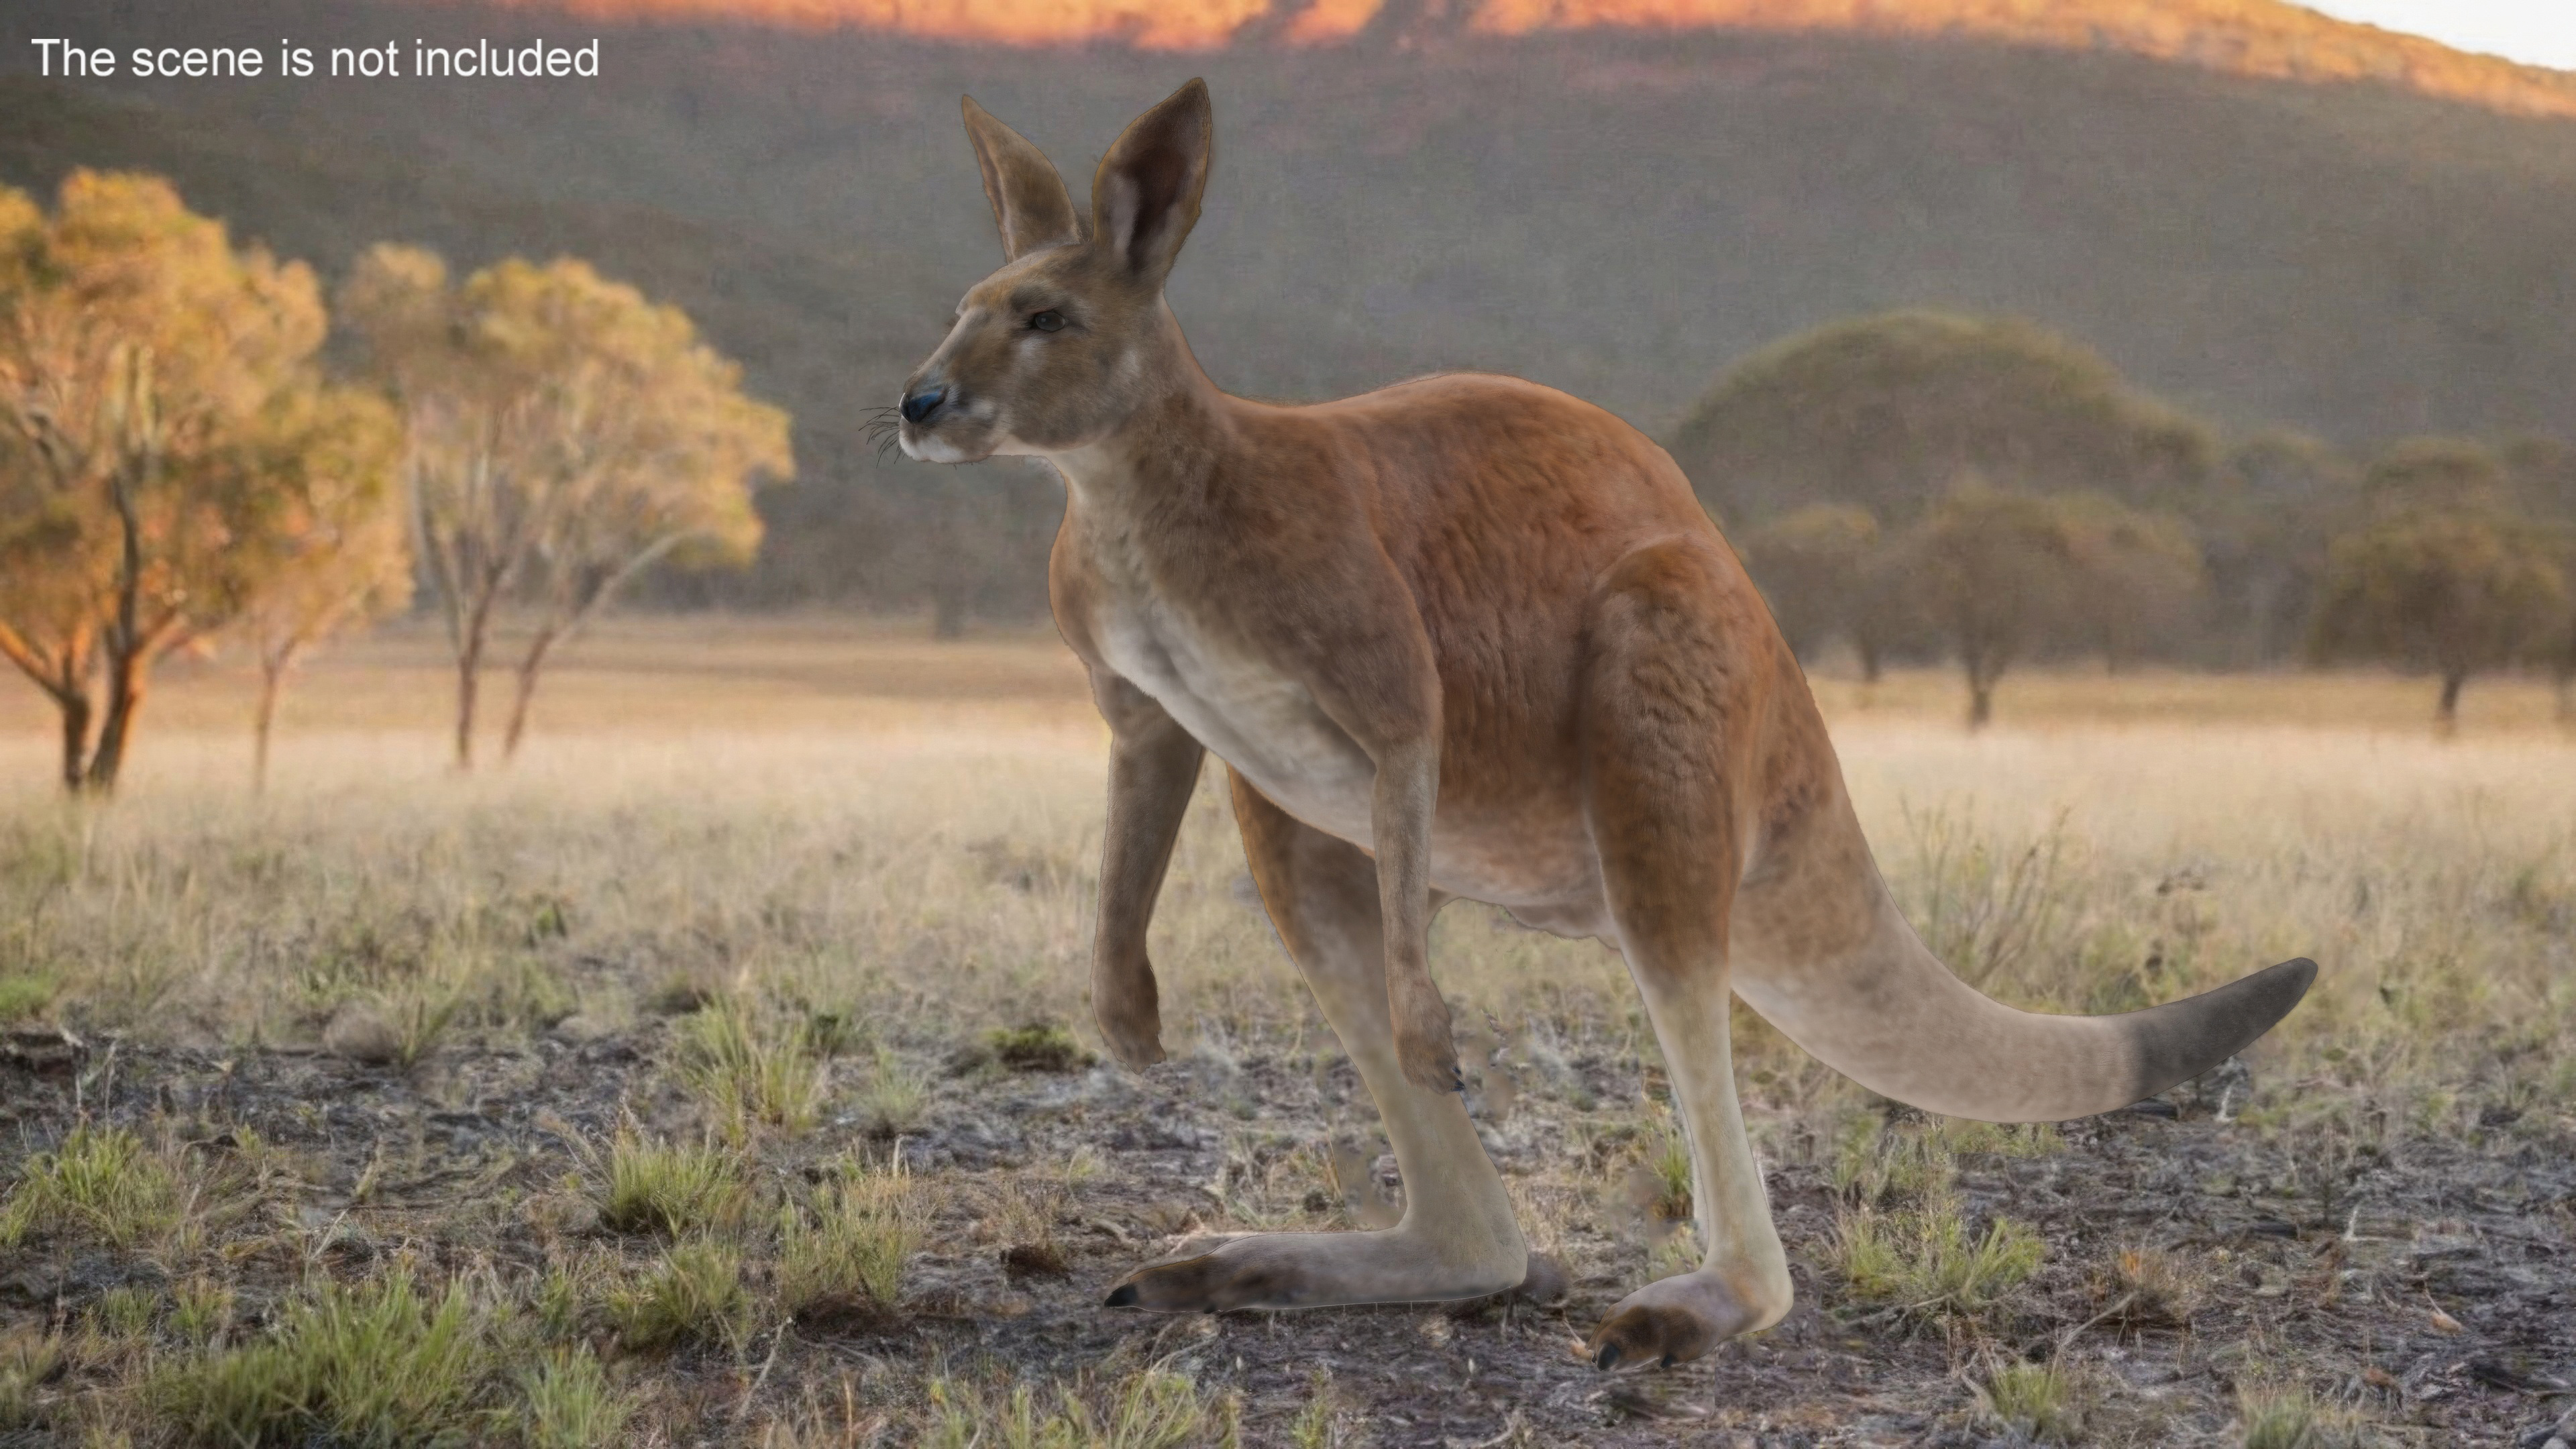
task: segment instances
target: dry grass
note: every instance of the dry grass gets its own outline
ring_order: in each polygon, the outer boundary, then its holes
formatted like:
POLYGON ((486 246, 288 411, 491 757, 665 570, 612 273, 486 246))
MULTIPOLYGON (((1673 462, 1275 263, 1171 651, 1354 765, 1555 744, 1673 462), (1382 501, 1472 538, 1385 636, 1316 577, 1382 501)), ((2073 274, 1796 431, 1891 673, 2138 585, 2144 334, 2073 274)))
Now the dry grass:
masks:
MULTIPOLYGON (((1225 1134, 1207 1185, 1149 1182, 1080 1154, 916 1177, 885 1171, 911 1133, 955 1129, 954 1102, 990 1090, 1105 1147, 1123 1074, 1098 1068, 1084 992, 1104 735, 1059 644, 1013 636, 948 650, 881 633, 716 622, 623 625, 584 645, 541 700, 538 735, 513 769, 452 775, 437 728, 445 683, 424 640, 391 636, 325 660, 290 705, 270 795, 248 795, 243 683, 219 671, 167 681, 123 799, 99 809, 56 801, 36 711, 0 750, 0 1024, 35 1019, 212 1064, 255 1050, 324 1051, 333 1026, 370 1013, 392 1036, 381 1079, 470 1118, 469 1064, 604 1040, 636 1054, 636 1083, 548 1159, 442 1179, 437 1140, 392 1132, 361 1146, 357 1183, 196 1107, 28 1136, 0 1157, 0 1243, 69 1261, 98 1245, 151 1256, 154 1278, 88 1294, 74 1339, 0 1315, 0 1419, 106 1443, 167 1441, 193 1415, 253 1443, 415 1417, 479 1442, 635 1443, 645 1424, 696 1443, 979 1443, 1208 1445, 1238 1433, 1222 1364, 1051 1350, 1044 1373, 963 1358, 787 1383, 780 1345, 862 1323, 1008 1321, 1069 1262, 1138 1258, 1203 1228, 1386 1224, 1395 1212, 1371 1176, 1378 1126, 1255 908, 1214 771, 1183 829, 1154 933, 1167 1041, 1225 1134), (1288 1129, 1258 1109, 1292 1087, 1315 1105, 1288 1129), (1004 1296, 967 1301, 953 1285, 973 1268, 1004 1296), (434 1248, 415 1289, 391 1249, 434 1248)), ((1854 796, 1896 890, 1963 973, 2016 1004, 2102 1012, 2173 998, 2296 953, 2325 964, 2311 1000, 2252 1054, 2253 1086, 2204 1103, 2250 1138, 2303 1144, 2280 1187, 2340 1222, 2354 1164, 2406 1132, 2561 1141, 2576 1111, 2576 745, 2549 728, 2537 686, 2482 682, 2456 741, 2435 742, 2414 680, 2015 677, 1993 731, 1965 736, 1947 676, 1898 675, 1861 704, 1847 682, 1822 685, 1854 796)), ((2085 1295, 2122 1332, 2213 1332, 2215 1270, 2199 1252, 2107 1238, 2075 1260, 1958 1195, 2067 1150, 2059 1135, 1894 1117, 1742 1013, 1739 1064, 1760 1150, 1840 1198, 1794 1250, 1829 1267, 1824 1306, 1852 1331, 1947 1336, 1964 1346, 1957 1413, 2063 1435, 2080 1394, 2019 1357, 2023 1294, 2085 1295)), ((1534 1244, 1629 1285, 1690 1252, 1688 1172, 1652 1043, 1619 960, 1460 905, 1436 924, 1435 965, 1460 1022, 1478 1025, 1476 1111, 1507 1150, 1534 1244)), ((1299 1378, 1295 1400, 1240 1442, 1376 1443, 1350 1381, 1299 1378)), ((2212 1407, 2192 1442, 2339 1442, 2355 1420, 2277 1397, 2212 1407)))

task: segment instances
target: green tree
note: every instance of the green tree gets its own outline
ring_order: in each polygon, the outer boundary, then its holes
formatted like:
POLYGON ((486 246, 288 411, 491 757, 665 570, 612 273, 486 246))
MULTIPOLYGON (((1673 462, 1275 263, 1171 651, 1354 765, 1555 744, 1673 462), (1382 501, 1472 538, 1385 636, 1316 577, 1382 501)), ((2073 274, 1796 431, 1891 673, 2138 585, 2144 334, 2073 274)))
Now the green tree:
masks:
POLYGON ((262 534, 264 586, 245 610, 239 631, 248 637, 261 675, 254 713, 254 789, 265 789, 276 709, 286 678, 300 661, 332 635, 404 609, 413 595, 413 573, 397 479, 402 430, 391 408, 377 395, 351 390, 291 393, 272 408, 236 451, 233 463, 264 488, 275 520, 262 534))
POLYGON ((2334 540, 2310 643, 2319 660, 2370 659, 2432 670, 2440 681, 2436 720, 2446 730, 2455 727, 2458 698, 2467 679, 2534 652, 2560 624, 2569 605, 2567 582, 2551 537, 2516 508, 2501 462, 2481 446, 2452 440, 2416 440, 2393 449, 2373 466, 2363 485, 2370 501, 2371 520, 2334 540))
POLYGON ((1899 564, 1871 513, 1854 505, 1816 504, 1789 513, 1743 535, 1739 546, 1792 650, 1805 660, 1838 636, 1854 646, 1866 683, 1878 680, 1887 654, 1916 634, 1898 573, 1899 564))
POLYGON ((188 211, 168 184, 154 177, 76 171, 64 181, 50 217, 19 193, 0 190, 0 650, 51 698, 61 715, 61 775, 68 788, 110 791, 120 774, 156 660, 232 625, 272 582, 273 534, 286 518, 263 470, 239 466, 246 447, 278 410, 327 393, 313 362, 326 328, 319 291, 308 270, 229 243, 221 224, 188 211))
POLYGON ((2068 494, 2054 500, 2065 531, 2068 560, 2081 584, 2071 620, 2113 674, 2142 655, 2169 646, 2184 635, 2202 596, 2205 574, 2201 548, 2192 527, 2178 515, 2132 509, 2103 494, 2068 494))
POLYGON ((2134 505, 2161 505, 2197 491, 2215 459, 2215 443, 2202 425, 2128 385, 2099 355, 2023 320, 1903 310, 1839 322, 1769 345, 1725 370, 1682 423, 1671 449, 1713 511, 1729 524, 1759 523, 1813 502, 1851 503, 1901 527, 1937 503, 1953 481, 1970 473, 2017 492, 2102 491, 2134 505))
POLYGON ((1911 598, 1929 624, 1938 630, 1963 669, 1970 691, 1969 728, 1981 728, 1991 720, 1993 691, 2013 664, 2068 643, 2083 594, 2073 530, 2064 508, 2053 500, 2000 490, 1972 476, 1949 493, 1906 534, 1898 549, 1911 598))
POLYGON ((761 536, 749 493, 756 477, 792 474, 787 415, 741 394, 739 367, 700 342, 688 317, 573 260, 500 262, 453 286, 437 256, 415 249, 379 245, 364 257, 345 290, 345 306, 365 336, 370 364, 404 411, 407 443, 404 464, 416 546, 445 618, 457 668, 456 763, 471 766, 480 671, 502 609, 523 609, 530 634, 518 661, 503 755, 517 749, 545 661, 640 572, 667 559, 684 568, 747 561, 761 536))
POLYGON ((2295 657, 2303 642, 2332 537, 2350 524, 2359 501, 2360 470, 2334 447, 2304 434, 2272 429, 2230 446, 2203 492, 2188 507, 2204 549, 2210 626, 2220 647, 2218 661, 2238 665, 2273 665, 2295 657))
MULTIPOLYGON (((2556 548, 2562 576, 2570 585, 2570 594, 2576 597, 2576 448, 2552 437, 2526 436, 2508 441, 2501 454, 2516 497, 2542 521, 2556 548)), ((2545 651, 2556 699, 2556 712, 2560 722, 2576 726, 2576 598, 2571 598, 2570 608, 2562 614, 2555 636, 2545 651)))

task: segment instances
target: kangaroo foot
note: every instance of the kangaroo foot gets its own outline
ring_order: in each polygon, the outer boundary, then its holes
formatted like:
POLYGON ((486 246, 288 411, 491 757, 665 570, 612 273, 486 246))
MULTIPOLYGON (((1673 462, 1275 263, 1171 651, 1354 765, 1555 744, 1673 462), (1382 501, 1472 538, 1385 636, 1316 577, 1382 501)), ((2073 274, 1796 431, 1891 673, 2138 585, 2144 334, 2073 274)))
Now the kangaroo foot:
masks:
POLYGON ((1727 1339, 1777 1322, 1789 1306, 1786 1292, 1779 1294, 1776 1306, 1764 1306, 1717 1273, 1704 1269, 1656 1281, 1627 1296, 1605 1316, 1586 1348, 1598 1369, 1609 1370, 1625 1366, 1665 1367, 1699 1358, 1727 1339))
POLYGON ((1241 1309, 1285 1309, 1386 1302, 1443 1301, 1482 1297, 1513 1288, 1524 1282, 1528 1258, 1520 1240, 1476 1246, 1398 1227, 1389 1231, 1261 1235, 1236 1239, 1203 1253, 1138 1268, 1109 1290, 1104 1305, 1170 1312, 1211 1312, 1241 1309))

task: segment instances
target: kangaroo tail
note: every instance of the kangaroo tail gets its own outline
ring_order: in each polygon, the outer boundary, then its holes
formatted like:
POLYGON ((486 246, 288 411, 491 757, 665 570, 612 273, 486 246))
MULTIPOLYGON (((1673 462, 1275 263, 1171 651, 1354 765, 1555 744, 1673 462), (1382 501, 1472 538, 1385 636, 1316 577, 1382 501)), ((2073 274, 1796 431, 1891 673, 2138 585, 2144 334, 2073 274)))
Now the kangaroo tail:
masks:
POLYGON ((1853 949, 1826 960, 1738 970, 1735 987, 1749 1005, 1810 1053, 1876 1093, 1935 1113, 2001 1123, 2057 1121, 2115 1110, 2208 1071, 2259 1037, 2299 1002, 2315 977, 2315 963, 2303 957, 2283 962, 2201 995, 2144 1010, 2098 1018, 2027 1013, 1991 1000, 1957 978, 1925 947, 1880 886, 1874 892, 1877 919, 1853 949))

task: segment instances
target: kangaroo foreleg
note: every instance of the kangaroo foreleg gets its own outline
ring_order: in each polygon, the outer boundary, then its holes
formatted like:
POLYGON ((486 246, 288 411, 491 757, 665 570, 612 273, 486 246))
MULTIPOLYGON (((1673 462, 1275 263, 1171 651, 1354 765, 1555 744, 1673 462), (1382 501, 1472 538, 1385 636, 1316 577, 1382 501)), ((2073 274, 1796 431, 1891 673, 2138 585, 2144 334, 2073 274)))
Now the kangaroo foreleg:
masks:
POLYGON ((1099 907, 1092 968, 1093 1010, 1107 1045, 1122 1062, 1137 1070, 1160 1061, 1158 992, 1145 941, 1155 903, 1200 770, 1204 748, 1145 693, 1106 670, 1093 670, 1094 697, 1112 732, 1109 798, 1099 885, 1099 907))

